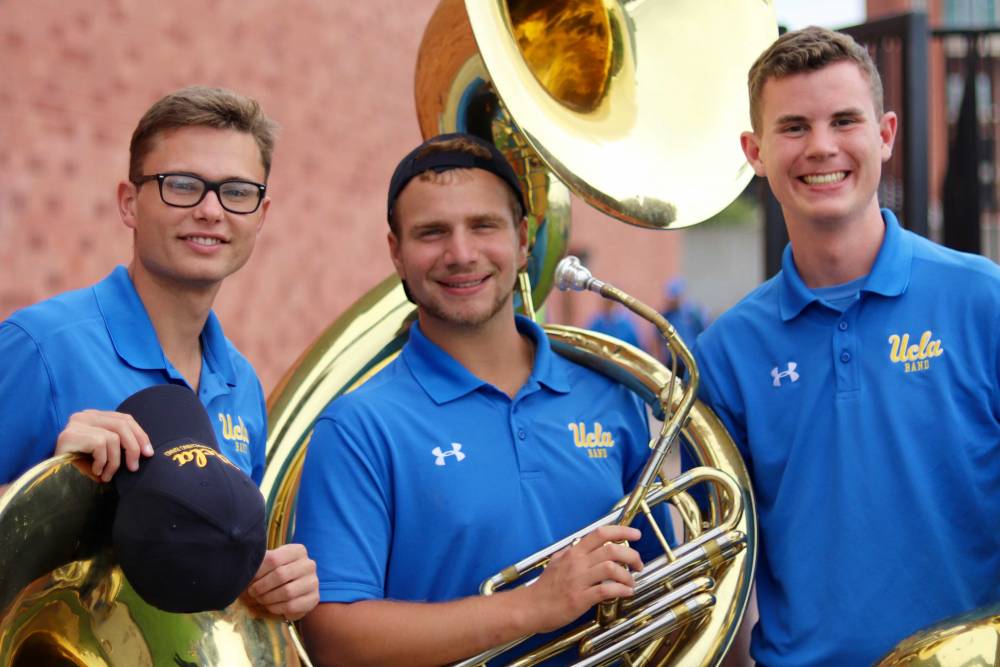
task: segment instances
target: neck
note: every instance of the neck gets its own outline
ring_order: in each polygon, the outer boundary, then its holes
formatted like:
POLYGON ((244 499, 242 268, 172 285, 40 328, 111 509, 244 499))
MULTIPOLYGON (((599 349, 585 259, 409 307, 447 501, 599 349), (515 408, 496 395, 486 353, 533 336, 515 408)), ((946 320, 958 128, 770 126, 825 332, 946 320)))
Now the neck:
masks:
POLYGON ((476 326, 457 326, 429 315, 421 309, 419 313, 419 322, 424 335, 454 358, 471 373, 501 390, 511 397, 515 396, 531 374, 534 357, 534 346, 530 339, 517 332, 512 307, 500 312, 486 323, 476 326))
POLYGON ((216 294, 220 285, 216 284, 203 288, 194 288, 162 279, 141 268, 134 258, 128 268, 129 275, 146 310, 165 355, 196 392, 198 388, 202 358, 200 336, 207 320, 216 294))
POLYGON ((885 232, 885 226, 876 204, 875 209, 852 221, 838 221, 830 224, 824 223, 796 224, 793 220, 787 225, 796 267, 805 284, 811 288, 826 287, 846 283, 866 275, 870 272, 881 246, 885 232))

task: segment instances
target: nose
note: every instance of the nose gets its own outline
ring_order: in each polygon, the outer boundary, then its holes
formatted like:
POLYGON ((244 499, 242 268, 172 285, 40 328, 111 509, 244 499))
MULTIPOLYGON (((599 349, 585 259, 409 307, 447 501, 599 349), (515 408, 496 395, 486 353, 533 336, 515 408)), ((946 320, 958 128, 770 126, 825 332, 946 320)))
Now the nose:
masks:
POLYGON ((824 159, 835 155, 839 149, 835 134, 831 128, 821 126, 813 129, 809 132, 806 153, 808 157, 815 159, 824 159))
POLYGON ((445 260, 449 266, 462 266, 467 265, 475 261, 477 251, 474 239, 463 226, 458 226, 449 236, 447 246, 445 250, 445 260))
POLYGON ((216 192, 209 190, 205 194, 203 198, 194 208, 193 212, 195 219, 210 223, 218 222, 222 220, 225 212, 223 208, 216 192))

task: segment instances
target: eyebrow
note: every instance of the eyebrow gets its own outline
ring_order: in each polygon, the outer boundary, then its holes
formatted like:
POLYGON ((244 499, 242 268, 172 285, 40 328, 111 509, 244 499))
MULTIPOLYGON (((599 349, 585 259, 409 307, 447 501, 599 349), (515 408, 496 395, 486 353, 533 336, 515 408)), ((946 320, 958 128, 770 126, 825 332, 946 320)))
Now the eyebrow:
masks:
POLYGON ((845 109, 836 112, 832 115, 836 118, 847 117, 855 117, 864 115, 864 110, 860 108, 855 107, 845 109))
POLYGON ((783 125, 791 123, 801 123, 807 120, 805 116, 792 114, 787 114, 778 117, 774 122, 774 125, 783 125))
POLYGON ((480 214, 472 215, 466 219, 470 222, 504 222, 505 220, 504 216, 486 213, 487 214, 480 214))
MULTIPOLYGON (((778 117, 773 124, 779 125, 808 122, 809 119, 805 115, 792 114, 789 114, 778 117)), ((855 117, 862 116, 864 113, 862 109, 855 107, 852 107, 836 111, 832 115, 833 118, 855 117)))
POLYGON ((167 170, 157 173, 169 173, 195 177, 200 178, 206 181, 214 182, 241 181, 257 184, 261 183, 253 179, 254 178, 243 176, 228 176, 216 179, 210 178, 200 173, 188 170, 167 170))

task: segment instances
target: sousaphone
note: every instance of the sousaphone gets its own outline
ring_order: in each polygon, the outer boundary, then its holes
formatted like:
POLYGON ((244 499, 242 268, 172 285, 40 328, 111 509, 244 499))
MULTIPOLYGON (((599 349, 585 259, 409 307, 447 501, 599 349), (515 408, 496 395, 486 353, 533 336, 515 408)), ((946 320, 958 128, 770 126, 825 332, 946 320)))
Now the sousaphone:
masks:
POLYGON ((40 463, 18 478, 0 500, 0 663, 4 667, 94 667, 211 666, 226 667, 295 666, 303 663, 297 641, 288 623, 259 614, 240 599, 221 612, 178 614, 161 611, 144 602, 131 587, 112 555, 110 532, 117 500, 113 485, 100 483, 80 456, 64 455, 40 463))
MULTIPOLYGON (((751 62, 776 36, 773 7, 762 0, 621 0, 443 0, 427 25, 418 59, 415 88, 418 118, 424 138, 443 132, 466 131, 495 142, 520 175, 528 201, 530 260, 516 296, 521 311, 533 317, 551 287, 568 240, 570 190, 598 209, 628 223, 654 229, 675 229, 695 224, 721 210, 743 190, 752 175, 736 138, 750 124, 745 78, 751 62)), ((631 386, 664 422, 640 485, 601 521, 624 523, 657 502, 672 502, 681 516, 687 541, 646 566, 636 599, 600 606, 584 634, 574 633, 512 664, 534 664, 561 650, 577 651, 582 664, 718 664, 733 640, 749 595, 757 544, 754 505, 747 472, 734 445, 713 413, 695 400, 698 371, 683 342, 657 312, 572 265, 557 271, 564 287, 597 291, 620 302, 657 325, 673 352, 693 371, 688 384, 644 352, 615 339, 573 327, 545 325, 555 350, 631 386), (674 480, 661 479, 661 463, 673 443, 682 442, 700 466, 674 480), (704 513, 685 491, 696 483, 704 485, 709 503, 704 513)), ((331 325, 295 364, 269 401, 270 434, 264 488, 270 516, 269 537, 272 545, 292 539, 296 489, 314 421, 330 401, 365 382, 399 352, 416 312, 393 275, 367 294, 331 325)), ((553 552, 575 539, 571 535, 484 581, 484 595, 534 576, 553 552)), ((505 646, 461 663, 505 662, 505 646)))

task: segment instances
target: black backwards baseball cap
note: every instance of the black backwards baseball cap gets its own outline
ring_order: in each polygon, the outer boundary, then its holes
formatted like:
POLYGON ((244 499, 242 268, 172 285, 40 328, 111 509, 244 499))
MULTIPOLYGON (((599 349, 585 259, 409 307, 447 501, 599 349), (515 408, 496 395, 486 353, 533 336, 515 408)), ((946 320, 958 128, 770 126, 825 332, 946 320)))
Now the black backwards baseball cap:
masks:
POLYGON ((151 458, 142 457, 136 473, 121 467, 114 478, 120 498, 112 529, 114 553, 130 584, 147 603, 167 612, 188 613, 221 609, 232 603, 249 584, 261 564, 266 548, 264 499, 253 481, 220 453, 209 417, 195 394, 184 386, 165 384, 142 389, 119 405, 116 411, 132 415, 150 439, 155 452, 151 458))
POLYGON ((493 173, 509 185, 516 195, 521 205, 522 213, 527 213, 528 207, 518 178, 510 164, 503 155, 493 144, 473 135, 465 133, 449 133, 435 136, 425 141, 403 158, 397 166, 391 178, 388 192, 387 209, 387 219, 391 220, 392 215, 397 198, 408 183, 419 174, 431 170, 439 173, 458 168, 478 168, 493 173), (454 139, 465 139, 486 149, 491 154, 489 159, 458 150, 438 150, 421 155, 428 146, 454 139))
MULTIPOLYGON (((528 208, 519 180, 513 168, 496 146, 475 135, 464 133, 446 133, 429 138, 406 155, 396 167, 390 181, 387 202, 387 220, 391 222, 396 201, 402 191, 411 180, 423 172, 431 170, 439 173, 458 168, 479 168, 494 174, 503 180, 514 192, 521 206, 522 215, 527 214, 528 208), (461 150, 447 150, 441 149, 422 154, 428 146, 448 141, 454 139, 464 139, 482 147, 490 153, 490 158, 481 157, 461 150)), ((414 302, 405 280, 401 282, 407 299, 414 302)))

